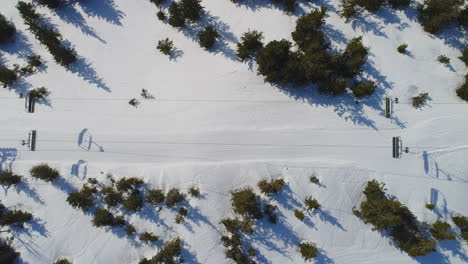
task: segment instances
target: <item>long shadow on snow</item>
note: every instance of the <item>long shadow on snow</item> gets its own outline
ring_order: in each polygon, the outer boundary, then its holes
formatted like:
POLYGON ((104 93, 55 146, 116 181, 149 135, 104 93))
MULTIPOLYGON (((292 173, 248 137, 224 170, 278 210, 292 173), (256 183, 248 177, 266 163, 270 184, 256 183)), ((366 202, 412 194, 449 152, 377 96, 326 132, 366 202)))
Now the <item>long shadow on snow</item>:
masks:
POLYGON ((313 211, 312 215, 318 215, 319 219, 323 221, 331 224, 339 228, 343 231, 348 231, 339 223, 338 219, 333 216, 327 211, 323 209, 320 208, 313 211))
POLYGON ((81 7, 84 12, 88 15, 93 17, 97 17, 106 21, 109 23, 117 25, 122 26, 121 21, 125 15, 123 12, 118 9, 114 1, 115 0, 95 0, 93 1, 76 1, 81 7))
POLYGON ((305 1, 298 1, 295 6, 295 11, 292 13, 286 11, 284 5, 280 3, 275 3, 274 1, 270 0, 243 0, 245 1, 240 1, 236 3, 232 3, 238 6, 244 6, 249 9, 253 11, 259 11, 260 9, 269 8, 274 8, 283 11, 285 14, 297 16, 305 13, 305 11, 301 6, 302 3, 306 5, 306 6, 310 6, 309 2, 305 1))
POLYGON ((14 54, 23 59, 27 59, 28 56, 30 56, 34 55, 32 44, 28 41, 27 37, 21 30, 17 30, 13 41, 9 43, 1 45, 0 46, 0 50, 5 52, 6 53, 10 54, 14 54))
POLYGON ((56 14, 64 21, 80 29, 85 35, 90 36, 98 40, 103 43, 107 43, 103 39, 98 36, 94 29, 87 24, 85 18, 76 9, 76 5, 68 5, 56 10, 56 14))
POLYGON ((107 92, 111 92, 110 88, 108 87, 101 77, 99 77, 97 73, 90 63, 84 58, 80 57, 74 64, 70 66, 69 70, 73 73, 77 74, 78 76, 82 78, 86 81, 91 84, 93 84, 107 92))
POLYGON ((44 205, 44 201, 42 201, 39 195, 35 189, 31 188, 30 184, 29 183, 26 179, 23 179, 20 183, 14 186, 16 192, 19 193, 23 192, 24 193, 30 198, 34 200, 34 202, 44 205))
POLYGON ((17 151, 18 152, 16 148, 0 148, 0 173, 4 171, 11 171, 12 167, 12 165, 16 159, 17 155, 17 151))

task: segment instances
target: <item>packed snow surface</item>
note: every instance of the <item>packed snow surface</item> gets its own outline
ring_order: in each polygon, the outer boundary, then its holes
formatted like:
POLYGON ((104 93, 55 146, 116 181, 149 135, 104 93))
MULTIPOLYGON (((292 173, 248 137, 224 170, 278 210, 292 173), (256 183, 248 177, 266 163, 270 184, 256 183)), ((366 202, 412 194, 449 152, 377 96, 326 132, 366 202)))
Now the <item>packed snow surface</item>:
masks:
POLYGON ((189 199, 190 213, 186 224, 174 224, 176 210, 152 208, 147 204, 139 214, 126 214, 124 218, 142 232, 151 230, 164 241, 180 236, 184 242, 183 257, 187 263, 228 263, 220 238, 224 230, 218 221, 234 215, 230 202, 230 191, 236 188, 255 185, 262 179, 285 179, 288 189, 271 199, 279 208, 279 224, 273 226, 263 219, 250 243, 259 250, 258 262, 263 263, 304 263, 297 246, 301 241, 314 241, 321 250, 315 263, 468 263, 467 244, 461 240, 438 243, 438 251, 425 257, 412 258, 395 246, 390 237, 375 230, 351 212, 364 199, 362 191, 369 179, 376 179, 386 183, 387 191, 408 207, 421 221, 432 223, 439 219, 452 223, 451 214, 468 215, 467 195, 468 191, 468 105, 456 96, 455 90, 463 81, 468 68, 457 58, 467 39, 466 32, 453 28, 437 36, 423 32, 414 9, 396 10, 385 7, 375 14, 366 13, 348 24, 338 14, 340 0, 301 1, 296 14, 289 14, 263 0, 255 4, 237 5, 228 0, 202 0, 205 11, 201 22, 185 30, 178 30, 158 20, 155 14, 158 9, 148 0, 129 1, 125 0, 80 1, 54 12, 42 6, 38 8, 72 45, 81 58, 69 71, 55 63, 49 53, 28 30, 15 7, 17 0, 2 0, 0 4, 2 14, 13 21, 18 30, 16 42, 0 48, 4 65, 25 64, 27 55, 38 54, 46 61, 46 69, 25 78, 11 89, 0 89, 0 165, 26 177, 26 182, 17 187, 0 190, 0 198, 6 206, 31 211, 36 219, 23 230, 13 230, 13 246, 20 252, 22 263, 53 263, 57 258, 66 257, 76 263, 137 263, 140 258, 154 256, 163 242, 149 246, 126 236, 123 230, 92 227, 91 215, 72 208, 66 201, 67 196, 92 176, 105 183, 108 172, 116 177, 142 177, 150 186, 167 190, 175 186, 185 191, 192 186, 199 186, 203 197, 189 199), (320 6, 329 8, 325 31, 335 50, 342 50, 353 37, 363 36, 363 44, 371 49, 363 75, 379 84, 375 94, 356 103, 350 95, 331 97, 318 93, 314 87, 302 89, 281 89, 263 81, 256 73, 256 63, 240 63, 235 56, 236 43, 244 32, 255 29, 264 32, 265 41, 290 39, 298 16, 320 6), (52 185, 29 177, 29 168, 45 161, 60 171, 64 179, 52 185), (26 113, 23 100, 17 94, 41 86, 47 87, 51 93, 46 103, 36 105, 36 113, 26 113), (195 29, 208 24, 214 25, 222 36, 211 52, 200 48, 195 29), (322 204, 321 212, 307 214, 307 221, 301 222, 294 215, 294 209, 304 208, 303 201, 310 194, 322 204), (177 56, 170 58, 156 50, 156 42, 167 37, 174 41, 177 56), (392 159, 391 138, 398 135, 409 150, 401 159, 392 159), (33 153, 20 143, 33 128, 38 132, 37 151, 33 153), (431 99, 425 107, 415 110, 411 105, 411 97, 427 91, 431 99), (391 120, 383 116, 383 99, 399 97, 391 120), (396 53, 396 47, 403 43, 408 44, 409 56, 396 53), (439 63, 436 58, 443 53, 451 59, 450 67, 439 63), (154 99, 142 99, 139 93, 144 87, 153 95, 154 99), (132 98, 139 98, 141 104, 135 108, 127 103, 132 98), (308 178, 314 174, 321 180, 321 185, 312 184, 308 178), (437 205, 433 212, 424 207, 428 202, 437 205))

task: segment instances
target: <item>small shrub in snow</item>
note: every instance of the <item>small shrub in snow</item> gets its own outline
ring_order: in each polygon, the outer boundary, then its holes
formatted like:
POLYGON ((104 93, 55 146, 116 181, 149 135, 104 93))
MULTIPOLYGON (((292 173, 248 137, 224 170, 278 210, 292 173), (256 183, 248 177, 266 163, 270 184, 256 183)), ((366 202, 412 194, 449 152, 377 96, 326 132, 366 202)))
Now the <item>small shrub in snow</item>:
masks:
POLYGON ((358 217, 362 216, 361 215, 361 212, 359 210, 355 209, 354 208, 353 213, 354 215, 358 217))
POLYGON ((188 215, 188 210, 186 208, 182 207, 179 209, 179 210, 178 214, 184 217, 187 217, 188 215))
POLYGON ((468 101, 468 74, 466 75, 465 76, 465 81, 456 91, 457 95, 462 99, 466 101, 468 101))
POLYGON ((3 85, 4 89, 5 88, 12 85, 13 84, 17 81, 19 77, 15 71, 3 66, 0 66, 0 81, 3 85))
POLYGON ((310 242, 304 242, 299 244, 299 249, 302 256, 306 261, 310 260, 318 255, 319 251, 314 243, 310 242))
POLYGON ((258 181, 258 186, 261 192, 266 195, 270 195, 275 194, 281 191, 282 187, 283 188, 285 183, 283 179, 277 179, 269 182, 267 180, 263 180, 259 182, 258 181))
POLYGON ((237 189, 231 192, 231 199, 232 205, 234 212, 242 216, 251 218, 255 219, 259 219, 263 217, 261 210, 261 201, 259 196, 255 194, 251 188, 247 187, 242 189, 237 189))
POLYGON ((20 253, 15 250, 9 243, 0 238, 0 262, 3 264, 12 264, 16 263, 16 259, 20 256, 20 253))
POLYGON ((4 171, 0 173, 0 185, 6 186, 8 188, 21 182, 22 178, 22 176, 16 174, 11 171, 4 171))
POLYGON ((104 187, 101 191, 101 193, 104 199, 104 202, 110 207, 119 206, 117 205, 122 204, 123 200, 123 195, 120 193, 116 191, 111 187, 104 187))
POLYGON ((159 189, 150 189, 147 194, 146 201, 151 204, 155 205, 164 202, 165 198, 163 191, 159 189))
POLYGON ((16 32, 16 29, 14 25, 10 22, 1 14, 0 15, 0 44, 4 44, 9 42, 12 41, 14 36, 16 32))
POLYGON ((444 55, 440 55, 437 59, 440 63, 449 64, 450 62, 450 58, 448 58, 448 57, 444 55))
POLYGON ((134 226, 132 225, 128 225, 125 230, 126 234, 129 236, 134 235, 132 234, 136 233, 136 230, 134 226))
POLYGON ((355 97, 360 98, 360 97, 369 96, 373 94, 376 88, 376 84, 372 81, 363 81, 361 82, 357 82, 353 88, 352 87, 352 91, 355 97))
POLYGON ((453 216, 452 219, 455 224, 460 228, 468 228, 468 219, 464 216, 453 216))
POLYGON ((149 1, 153 3, 157 6, 159 6, 165 2, 165 0, 151 0, 149 1))
POLYGON ((311 176, 310 179, 311 182, 314 183, 318 184, 319 182, 319 181, 318 177, 314 176, 311 176))
POLYGON ((168 207, 173 207, 179 203, 185 200, 185 195, 182 193, 181 193, 179 189, 175 188, 174 188, 170 190, 169 191, 166 196, 165 202, 168 207))
POLYGON ((179 263, 182 249, 182 242, 180 238, 176 238, 170 241, 166 241, 164 245, 161 249, 155 256, 150 259, 148 259, 144 258, 140 260, 139 264, 154 264, 165 263, 169 264, 174 263, 179 263))
POLYGON ((143 180, 139 178, 133 177, 127 178, 125 177, 117 181, 116 186, 117 190, 120 192, 132 192, 137 189, 140 185, 144 184, 144 182, 143 180))
POLYGON ((96 178, 92 177, 87 179, 88 183, 93 184, 91 185, 95 185, 98 184, 98 180, 96 178))
POLYGON ((146 99, 152 98, 151 97, 151 96, 148 91, 149 90, 143 89, 141 91, 141 96, 146 99))
POLYGON ((273 212, 279 208, 275 205, 267 204, 264 210, 264 214, 268 216, 268 221, 273 224, 276 224, 277 222, 277 216, 273 212))
POLYGON ((125 221, 123 217, 124 216, 120 216, 114 217, 111 212, 106 209, 101 208, 96 210, 95 214, 92 221, 94 226, 98 227, 109 226, 123 226, 125 225, 125 221))
POLYGON ((31 176, 35 178, 43 180, 47 182, 52 182, 59 177, 60 177, 59 171, 53 168, 52 168, 47 164, 41 164, 33 167, 30 171, 31 176))
POLYGON ((131 98, 133 99, 129 100, 128 104, 132 106, 136 107, 141 103, 135 98, 131 98))
POLYGON ((432 210, 436 207, 435 206, 434 204, 426 204, 426 206, 425 207, 430 210, 432 210))
POLYGON ((67 259, 60 259, 56 261, 55 260, 54 264, 72 264, 72 262, 67 259))
POLYGON ((465 47, 463 51, 462 52, 462 56, 458 58, 461 60, 465 63, 466 66, 468 66, 468 46, 466 49, 465 47))
POLYGON ((426 103, 427 100, 429 96, 428 93, 420 93, 420 94, 412 98, 412 106, 416 108, 418 108, 426 103))
POLYGON ((174 47, 173 41, 169 40, 169 38, 166 38, 166 39, 158 41, 157 49, 161 51, 164 55, 170 55, 174 47))
POLYGON ((44 87, 39 87, 41 88, 37 88, 30 91, 31 96, 38 100, 42 99, 48 96, 49 94, 49 93, 48 89, 44 87))
POLYGON ((320 205, 316 199, 314 199, 310 196, 305 199, 305 204, 307 208, 307 210, 315 210, 319 208, 320 206, 320 205))
POLYGON ((440 221, 437 221, 432 225, 431 230, 430 230, 433 237, 438 240, 454 240, 455 238, 455 236, 454 235, 450 233, 450 226, 448 223, 440 221))
POLYGON ((147 243, 152 243, 158 240, 158 237, 153 234, 154 233, 149 232, 145 232, 140 235, 140 240, 147 243))
POLYGON ((206 26, 204 30, 200 31, 198 34, 200 45, 202 47, 206 49, 207 50, 211 48, 214 44, 216 40, 219 36, 219 33, 213 27, 209 25, 210 26, 206 26))
POLYGON ((200 189, 195 187, 191 187, 189 190, 189 194, 193 197, 197 197, 200 196, 200 189))
POLYGON ((253 30, 255 31, 249 31, 244 33, 241 37, 241 42, 237 43, 237 50, 236 55, 241 61, 245 61, 249 59, 255 58, 258 53, 263 47, 263 34, 264 33, 253 30))
POLYGON ((80 191, 73 193, 69 194, 67 201, 73 208, 79 208, 85 211, 89 210, 90 208, 94 206, 94 194, 96 190, 86 185, 84 185, 80 191))
POLYGON ((143 206, 143 200, 138 194, 134 193, 129 195, 124 199, 123 204, 124 208, 129 211, 136 211, 140 210, 143 206))
POLYGON ((237 218, 223 218, 220 223, 225 226, 226 230, 231 233, 236 234, 241 232, 252 233, 254 232, 253 225, 251 221, 249 220, 244 221, 237 218))
POLYGON ((162 21, 165 21, 166 19, 167 18, 165 13, 163 13, 165 12, 161 10, 156 13, 158 14, 156 14, 158 19, 162 21))
POLYGON ((180 224, 184 222, 186 217, 187 217, 188 213, 188 210, 186 208, 182 207, 179 210, 178 214, 175 219, 177 224, 180 224))
POLYGON ((402 44, 398 46, 397 49, 398 52, 403 54, 406 53, 406 50, 408 46, 407 44, 402 44))
POLYGON ((297 218, 302 221, 305 217, 305 216, 304 212, 298 209, 297 208, 294 212, 294 213, 296 217, 297 218))

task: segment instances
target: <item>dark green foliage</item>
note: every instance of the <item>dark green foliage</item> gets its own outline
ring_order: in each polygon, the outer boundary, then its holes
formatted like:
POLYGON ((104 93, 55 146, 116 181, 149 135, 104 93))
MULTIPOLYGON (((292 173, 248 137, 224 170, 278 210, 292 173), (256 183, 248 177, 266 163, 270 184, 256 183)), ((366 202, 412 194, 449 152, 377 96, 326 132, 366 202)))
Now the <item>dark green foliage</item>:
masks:
POLYGON ((153 234, 154 233, 149 232, 145 232, 140 235, 140 240, 147 243, 152 243, 158 240, 158 237, 153 234))
POLYGON ((468 68, 468 47, 467 47, 462 51, 462 56, 458 58, 463 61, 468 68))
POLYGON ((311 176, 310 179, 311 182, 318 184, 319 183, 319 179, 315 176, 311 176))
POLYGON ((90 208, 94 206, 94 194, 96 190, 86 185, 84 185, 80 191, 73 193, 69 194, 67 201, 73 208, 79 208, 85 211, 89 210, 90 208))
POLYGON ((55 260, 54 264, 72 264, 72 262, 67 259, 60 259, 56 261, 55 260))
POLYGON ((429 96, 428 93, 420 93, 420 94, 412 98, 412 105, 413 107, 418 108, 424 104, 427 100, 429 96))
POLYGON ((33 167, 30 171, 31 176, 35 178, 43 180, 47 182, 52 182, 59 177, 60 177, 59 171, 53 168, 52 168, 47 164, 41 164, 33 167))
POLYGON ((419 21, 423 26, 424 30, 430 33, 436 33, 446 27, 452 22, 456 21, 457 18, 460 14, 460 10, 465 0, 425 0, 423 4, 418 7, 419 15, 419 21))
POLYGON ((320 206, 320 205, 316 199, 314 199, 310 196, 305 199, 305 204, 307 208, 307 210, 315 210, 321 207, 320 206))
POLYGON ((43 64, 42 60, 40 56, 28 56, 28 65, 34 68, 38 68, 39 67, 43 64))
POLYGON ((460 11, 458 18, 458 22, 461 26, 468 27, 468 6, 464 6, 466 7, 460 11))
POLYGON ((264 33, 253 30, 255 31, 249 31, 244 33, 241 37, 241 42, 237 43, 237 50, 236 55, 241 61, 245 61, 249 59, 255 58, 258 53, 263 47, 263 34, 264 33))
POLYGON ((167 206, 172 207, 185 200, 185 195, 178 190, 180 189, 174 188, 167 193, 165 202, 167 206))
POLYGON ((165 21, 167 17, 166 18, 166 14, 161 10, 157 12, 157 18, 162 21, 165 21))
POLYGON ((56 8, 60 7, 61 3, 62 5, 62 0, 39 0, 39 4, 46 6, 51 9, 56 9, 56 8))
POLYGON ((172 264, 179 263, 180 261, 180 256, 182 248, 182 242, 179 237, 170 241, 166 241, 164 245, 158 253, 152 258, 148 260, 148 259, 144 258, 140 260, 139 264, 172 264))
POLYGON ((450 58, 448 58, 448 57, 444 55, 441 55, 436 59, 441 63, 447 64, 450 63, 450 58))
POLYGON ((171 26, 180 28, 185 26, 186 25, 185 18, 183 13, 182 8, 180 3, 173 1, 175 2, 172 2, 169 8, 169 18, 168 22, 171 26))
POLYGON ((468 228, 468 219, 464 216, 453 216, 452 219, 455 224, 460 228, 468 228))
POLYGON ((329 46, 325 41, 325 34, 320 30, 325 21, 327 9, 323 7, 319 10, 313 11, 307 15, 303 15, 297 20, 296 25, 295 31, 291 33, 293 39, 301 50, 305 51, 309 49, 315 50, 320 49, 320 50, 325 49, 329 46))
POLYGON ((101 190, 101 193, 104 199, 104 202, 110 207, 119 206, 117 205, 122 204, 123 200, 123 195, 119 192, 115 191, 112 187, 106 187, 101 190))
POLYGON ((123 216, 116 216, 114 219, 113 227, 114 226, 122 227, 126 225, 126 224, 125 220, 123 216))
POLYGON ((276 179, 278 180, 273 180, 269 182, 267 180, 263 180, 259 182, 258 181, 258 186, 261 192, 266 195, 270 195, 275 194, 281 191, 281 190, 284 186, 285 183, 283 179, 276 179))
POLYGON ((150 189, 147 194, 147 195, 146 199, 148 203, 155 205, 164 202, 165 198, 163 191, 159 189, 150 189))
POLYGON ((136 211, 140 210, 143 206, 143 199, 137 193, 133 193, 129 195, 125 198, 123 202, 123 205, 126 210, 132 211, 136 211))
POLYGON ((139 178, 133 177, 127 178, 125 177, 117 181, 116 186, 117 190, 120 192, 132 192, 136 190, 140 185, 144 184, 144 182, 143 180, 139 178))
POLYGON ((136 230, 134 226, 132 225, 128 225, 125 230, 126 234, 129 236, 134 235, 132 234, 136 233, 136 230))
POLYGON ((161 52, 162 53, 166 55, 170 55, 174 47, 173 42, 167 38, 166 39, 158 41, 157 50, 158 48, 161 52))
POLYGON ((49 94, 49 93, 48 89, 44 87, 39 87, 41 88, 37 88, 30 91, 31 96, 38 100, 42 99, 48 96, 49 94))
POLYGON ((299 54, 291 51, 292 44, 288 41, 284 39, 280 41, 271 41, 260 51, 257 57, 258 69, 258 74, 265 76, 265 81, 286 85, 284 84, 302 85, 306 80, 301 65, 299 54))
POLYGON ((405 8, 409 6, 411 2, 411 0, 388 0, 388 3, 394 8, 405 8))
POLYGON ((368 11, 371 12, 376 12, 382 5, 385 1, 386 0, 353 0, 355 4, 362 7, 368 11))
POLYGON ((201 5, 201 0, 181 0, 180 3, 182 11, 186 20, 194 21, 199 20, 201 16, 201 12, 203 11, 203 7, 201 5))
POLYGON ((431 230, 430 230, 433 237, 438 240, 454 240, 455 238, 455 236, 451 233, 450 232, 450 226, 448 223, 440 221, 437 221, 432 225, 431 230))
POLYGON ((159 6, 165 2, 165 0, 151 0, 149 1, 153 3, 157 6, 159 6))
POLYGON ((1 239, 0 240, 0 263, 5 264, 14 264, 16 259, 20 256, 20 253, 15 251, 15 250, 10 244, 5 242, 1 239))
POLYGON ((296 217, 297 218, 302 221, 305 217, 305 216, 304 212, 298 209, 297 208, 294 212, 294 213, 296 217))
POLYGON ((465 76, 465 81, 456 91, 457 95, 462 99, 466 101, 468 101, 468 74, 466 75, 465 76))
POLYGON ((219 33, 210 25, 208 26, 206 26, 204 30, 200 31, 198 34, 200 45, 202 47, 206 49, 207 50, 211 48, 214 44, 216 40, 219 36, 219 33))
POLYGON ((363 64, 364 66, 366 56, 368 55, 368 48, 364 47, 362 43, 362 37, 358 37, 351 40, 348 44, 344 52, 339 59, 344 63, 340 65, 340 73, 345 77, 351 78, 361 73, 363 64))
POLYGON ((200 196, 200 189, 195 187, 191 187, 189 190, 189 194, 193 197, 197 197, 200 196))
POLYGON ((254 231, 253 225, 251 221, 249 220, 241 220, 237 218, 223 218, 220 223, 225 226, 226 230, 231 233, 236 234, 244 232, 249 233, 253 233, 254 231))
POLYGON ((8 188, 21 182, 22 178, 22 176, 16 174, 11 171, 4 171, 0 173, 0 185, 6 186, 8 188))
POLYGON ((361 212, 359 210, 355 209, 354 208, 353 213, 354 215, 358 217, 362 216, 361 215, 361 212))
POLYGON ((129 105, 136 107, 141 103, 135 98, 132 98, 129 102, 128 101, 129 105))
POLYGON ((87 182, 88 180, 88 184, 89 183, 93 185, 94 185, 98 184, 98 180, 96 178, 90 177, 92 178, 88 178, 87 182))
POLYGON ((0 15, 0 44, 4 44, 9 42, 12 41, 14 36, 16 32, 16 28, 15 27, 11 22, 7 21, 5 17, 1 14, 0 15))
POLYGON ((314 243, 308 242, 303 242, 299 244, 299 249, 302 256, 306 261, 310 260, 318 255, 319 251, 314 243))
POLYGON ((277 216, 273 212, 279 208, 275 205, 268 204, 265 206, 264 213, 264 214, 268 216, 268 221, 273 224, 276 224, 277 222, 277 216))
POLYGON ((295 7, 296 3, 297 0, 271 0, 274 2, 279 3, 284 5, 284 9, 286 12, 293 13, 295 11, 295 7))
POLYGON ((398 246, 407 253, 412 256, 424 256, 432 252, 436 251, 436 242, 429 240, 425 239, 423 233, 417 229, 417 227, 410 225, 398 225, 393 229, 392 234, 394 240, 398 246))
POLYGON ((28 26, 28 28, 36 37, 42 44, 46 46, 49 51, 53 56, 55 61, 59 64, 63 66, 68 68, 72 64, 77 61, 77 56, 75 50, 71 48, 66 47, 61 43, 62 39, 61 34, 57 32, 43 24, 40 20, 41 16, 35 12, 35 8, 34 4, 24 2, 20 1, 16 6, 25 22, 28 26))
POLYGON ((403 54, 406 53, 406 48, 409 46, 406 44, 402 44, 398 46, 397 49, 398 52, 403 54))
POLYGON ((112 226, 114 223, 114 217, 108 210, 100 208, 101 209, 97 209, 94 216, 92 220, 93 225, 97 227, 108 226, 112 226))
POLYGON ((231 192, 232 197, 231 198, 232 205, 234 212, 242 216, 255 219, 259 219, 263 217, 261 210, 261 201, 258 195, 255 194, 251 188, 247 187, 242 189, 237 189, 231 192))
POLYGON ((375 180, 370 180, 363 192, 367 199, 361 203, 361 210, 363 219, 367 223, 372 223, 376 229, 380 231, 385 230, 389 230, 396 244, 403 250, 412 256, 424 256, 435 250, 436 243, 432 241, 425 239, 424 235, 418 228, 416 224, 416 217, 409 211, 407 207, 402 204, 394 198, 388 198, 385 194, 384 184, 380 183, 375 180))
POLYGON ((3 85, 4 88, 10 86, 17 81, 19 77, 15 71, 3 66, 0 66, 0 81, 3 85))
POLYGON ((426 206, 425 207, 430 210, 432 210, 436 207, 435 206, 434 204, 426 204, 426 206))
POLYGON ((182 207, 179 210, 178 214, 176 218, 176 223, 179 224, 185 221, 185 219, 188 215, 188 210, 186 208, 182 207))
POLYGON ((374 82, 372 81, 364 81, 360 82, 356 82, 356 83, 352 89, 352 91, 355 97, 360 98, 360 97, 369 96, 373 94, 376 88, 376 86, 374 82))
POLYGON ((5 207, 1 203, 0 206, 0 226, 11 225, 15 225, 21 228, 23 228, 25 222, 31 221, 33 217, 31 213, 20 210, 18 210, 6 211, 5 207))

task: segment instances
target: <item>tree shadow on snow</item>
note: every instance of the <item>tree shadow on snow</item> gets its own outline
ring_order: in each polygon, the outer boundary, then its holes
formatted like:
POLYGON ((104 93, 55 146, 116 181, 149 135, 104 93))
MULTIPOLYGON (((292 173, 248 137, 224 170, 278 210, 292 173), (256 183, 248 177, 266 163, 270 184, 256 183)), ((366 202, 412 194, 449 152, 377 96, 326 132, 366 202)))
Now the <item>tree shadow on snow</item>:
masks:
POLYGON ((97 1, 96 0, 92 1, 75 1, 80 5, 82 9, 88 16, 95 17, 102 19, 110 23, 115 25, 122 26, 121 22, 125 15, 123 12, 118 9, 114 1, 115 0, 101 0, 97 1))
POLYGON ((110 88, 108 87, 101 77, 99 77, 96 71, 93 67, 91 63, 88 62, 85 58, 81 57, 79 57, 77 61, 75 63, 71 65, 69 69, 71 72, 76 74, 84 80, 93 85, 95 85, 99 88, 102 89, 107 92, 111 92, 110 88))
MULTIPOLYGON (((72 5, 67 5, 63 7, 56 10, 56 14, 65 22, 70 24, 76 27, 81 30, 81 32, 88 36, 90 36, 98 40, 103 43, 107 42, 98 36, 98 35, 93 28, 88 25, 85 19, 80 12, 76 9, 76 5, 74 4, 72 5)), ((80 1, 83 2, 85 1, 80 1)))
POLYGON ((28 56, 30 56, 34 55, 33 49, 32 45, 27 38, 27 37, 22 31, 17 29, 17 30, 14 37, 14 41, 1 45, 0 46, 0 50, 8 54, 15 55, 22 59, 27 59, 28 56))
MULTIPOLYGON (((271 8, 277 9, 283 11, 285 15, 289 15, 298 16, 305 13, 305 11, 302 7, 301 4, 305 4, 306 6, 310 7, 310 5, 309 1, 297 1, 294 12, 293 13, 289 12, 286 11, 285 8, 284 4, 280 3, 273 2, 272 0, 246 0, 242 1, 238 1, 237 3, 231 3, 237 6, 243 6, 253 11, 258 11, 262 9, 271 8)), ((324 5, 326 4, 322 2, 324 5)))

